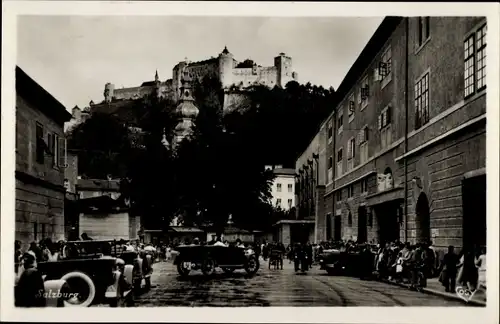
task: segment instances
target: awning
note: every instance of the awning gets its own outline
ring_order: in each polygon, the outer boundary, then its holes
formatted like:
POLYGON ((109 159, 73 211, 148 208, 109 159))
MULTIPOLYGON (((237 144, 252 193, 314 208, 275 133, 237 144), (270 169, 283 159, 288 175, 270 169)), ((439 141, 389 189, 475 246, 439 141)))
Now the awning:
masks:
POLYGON ((401 187, 394 187, 394 188, 373 194, 366 197, 366 205, 368 206, 372 206, 393 201, 404 200, 404 195, 403 188, 401 187))
POLYGON ((272 226, 274 226, 282 224, 315 224, 315 220, 281 220, 277 222, 272 226))
POLYGON ((204 231, 198 228, 194 227, 170 227, 169 232, 182 233, 203 233, 204 231))

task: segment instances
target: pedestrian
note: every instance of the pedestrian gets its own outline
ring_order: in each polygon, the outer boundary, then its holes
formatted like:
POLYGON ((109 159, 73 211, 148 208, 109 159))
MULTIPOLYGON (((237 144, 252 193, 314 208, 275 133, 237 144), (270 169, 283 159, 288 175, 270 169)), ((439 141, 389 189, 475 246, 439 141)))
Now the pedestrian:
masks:
POLYGON ((457 266, 459 262, 458 256, 454 253, 454 246, 448 246, 448 252, 444 256, 441 265, 440 281, 445 288, 445 292, 454 292, 455 290, 457 274, 457 266))
POLYGON ((41 274, 36 267, 36 257, 34 252, 30 251, 23 255, 23 270, 19 277, 15 290, 15 305, 18 307, 43 307, 46 305, 46 301, 44 297, 44 282, 41 274))
POLYGON ((481 247, 480 250, 479 255, 476 259, 475 262, 476 266, 478 269, 478 288, 485 289, 486 289, 486 247, 481 247))
POLYGON ((457 281, 460 285, 465 286, 471 291, 474 291, 476 288, 478 276, 478 272, 475 264, 474 255, 469 248, 464 248, 459 264, 459 269, 457 279, 457 281))

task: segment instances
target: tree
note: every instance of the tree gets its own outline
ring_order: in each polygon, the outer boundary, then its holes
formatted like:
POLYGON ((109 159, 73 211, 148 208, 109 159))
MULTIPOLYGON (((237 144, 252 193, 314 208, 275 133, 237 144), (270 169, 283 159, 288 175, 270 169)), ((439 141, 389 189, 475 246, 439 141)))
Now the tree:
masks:
POLYGON ((78 171, 81 176, 91 178, 104 179, 109 175, 116 177, 121 177, 125 175, 126 165, 126 159, 131 149, 129 138, 129 133, 126 127, 110 115, 100 114, 95 114, 84 123, 80 124, 75 127, 67 134, 68 140, 68 147, 78 153, 78 171))

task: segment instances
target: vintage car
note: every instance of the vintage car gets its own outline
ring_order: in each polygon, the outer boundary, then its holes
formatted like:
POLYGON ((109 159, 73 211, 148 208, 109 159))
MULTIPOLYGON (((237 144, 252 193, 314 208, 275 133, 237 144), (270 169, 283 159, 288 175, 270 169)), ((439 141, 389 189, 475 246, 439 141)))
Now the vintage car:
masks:
POLYGON ((88 307, 94 304, 106 303, 113 307, 130 304, 133 300, 132 291, 139 291, 143 278, 146 282, 146 287, 150 286, 150 277, 152 270, 151 256, 145 255, 143 260, 139 252, 122 251, 122 243, 114 240, 105 240, 93 241, 72 241, 64 243, 62 257, 56 261, 38 262, 38 268, 43 274, 46 281, 62 280, 66 282, 63 288, 66 292, 75 293, 73 298, 64 300, 64 306, 88 307))
POLYGON ((238 269, 244 269, 249 275, 253 275, 259 270, 259 261, 252 249, 246 249, 232 246, 228 247, 224 246, 207 245, 203 246, 197 245, 181 245, 174 250, 178 253, 173 264, 177 266, 178 273, 182 276, 187 276, 193 270, 201 270, 203 274, 208 276, 213 274, 217 268, 221 268, 226 273, 231 273, 238 269))
POLYGON ((343 250, 333 249, 331 250, 325 250, 319 257, 320 269, 326 270, 329 275, 336 275, 359 276, 362 274, 367 272, 367 270, 371 272, 371 268, 373 267, 375 255, 371 251, 367 253, 362 253, 359 249, 353 250, 343 250))

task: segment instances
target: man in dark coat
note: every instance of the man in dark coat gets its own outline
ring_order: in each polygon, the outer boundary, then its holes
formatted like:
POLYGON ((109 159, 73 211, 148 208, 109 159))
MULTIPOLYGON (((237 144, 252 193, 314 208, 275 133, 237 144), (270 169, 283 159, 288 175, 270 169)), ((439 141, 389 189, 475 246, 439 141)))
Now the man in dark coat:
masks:
POLYGON ((42 307, 46 306, 46 302, 44 294, 44 282, 41 273, 35 268, 35 256, 33 252, 28 252, 23 255, 23 260, 24 270, 20 276, 17 284, 15 288, 15 305, 18 307, 42 307))
POLYGON ((442 268, 442 272, 440 276, 440 280, 445 288, 445 292, 454 292, 456 283, 457 271, 457 264, 459 263, 459 259, 458 255, 454 253, 454 247, 449 245, 448 251, 444 256, 441 264, 442 268))

